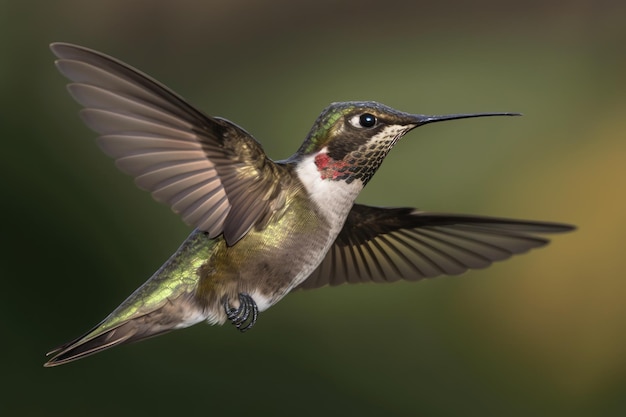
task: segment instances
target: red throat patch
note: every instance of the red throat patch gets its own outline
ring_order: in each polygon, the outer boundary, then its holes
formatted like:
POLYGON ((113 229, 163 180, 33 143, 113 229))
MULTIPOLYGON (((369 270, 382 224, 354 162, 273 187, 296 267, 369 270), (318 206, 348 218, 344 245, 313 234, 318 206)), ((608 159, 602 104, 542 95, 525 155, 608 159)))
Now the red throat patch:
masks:
POLYGON ((341 176, 344 175, 345 169, 348 165, 345 161, 341 160, 340 161, 336 161, 329 156, 328 154, 324 153, 320 153, 316 155, 314 160, 318 170, 320 173, 321 179, 336 179, 341 176))

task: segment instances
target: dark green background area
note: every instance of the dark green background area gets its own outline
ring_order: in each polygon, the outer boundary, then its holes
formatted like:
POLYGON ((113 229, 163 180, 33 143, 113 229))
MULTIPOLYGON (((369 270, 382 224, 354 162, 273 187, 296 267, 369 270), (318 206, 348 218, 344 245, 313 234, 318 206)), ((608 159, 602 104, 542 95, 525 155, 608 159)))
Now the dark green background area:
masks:
POLYGON ((0 0, 0 118, 2 205, 0 319, 3 387, 0 393, 1 416, 219 415, 490 416, 626 416, 626 286, 623 263, 626 234, 626 32, 624 3, 605 1, 536 2, 310 1, 269 0, 264 2, 34 1, 0 0), (263 314, 254 330, 242 336, 231 327, 197 326, 52 369, 42 368, 45 352, 94 326, 165 261, 190 231, 179 218, 132 184, 94 144, 95 135, 81 124, 47 47, 52 41, 74 42, 108 53, 156 77, 208 113, 231 119, 253 133, 273 159, 285 158, 297 149, 318 113, 331 101, 375 100, 408 112, 437 114, 463 112, 517 111, 525 117, 465 120, 422 127, 409 134, 394 149, 358 201, 369 204, 569 222, 580 226, 576 233, 556 237, 549 247, 476 272, 414 284, 346 286, 294 293, 263 314))

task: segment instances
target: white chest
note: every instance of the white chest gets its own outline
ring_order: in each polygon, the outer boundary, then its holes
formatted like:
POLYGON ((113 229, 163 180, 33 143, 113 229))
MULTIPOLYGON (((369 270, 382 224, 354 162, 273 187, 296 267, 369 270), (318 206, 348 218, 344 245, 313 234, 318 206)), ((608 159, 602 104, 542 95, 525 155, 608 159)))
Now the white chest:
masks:
POLYGON ((331 233, 333 241, 341 229, 349 212, 351 209, 357 196, 363 188, 363 183, 358 180, 348 183, 342 180, 336 180, 329 178, 325 178, 321 175, 315 162, 315 154, 307 157, 298 165, 297 174, 303 184, 311 199, 316 205, 319 210, 329 223, 331 227, 331 233))

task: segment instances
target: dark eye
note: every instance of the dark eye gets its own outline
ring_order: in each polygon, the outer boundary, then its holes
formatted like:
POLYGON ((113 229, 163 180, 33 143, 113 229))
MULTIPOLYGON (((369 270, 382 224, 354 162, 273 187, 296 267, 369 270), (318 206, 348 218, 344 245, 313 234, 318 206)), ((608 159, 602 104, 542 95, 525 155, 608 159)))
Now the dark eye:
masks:
POLYGON ((369 113, 365 113, 358 116, 355 116, 350 119, 350 123, 355 127, 360 128, 370 128, 376 125, 377 121, 376 117, 369 113))
POLYGON ((367 113, 363 114, 359 117, 359 124, 363 127, 368 128, 373 127, 376 123, 376 118, 374 115, 367 113))

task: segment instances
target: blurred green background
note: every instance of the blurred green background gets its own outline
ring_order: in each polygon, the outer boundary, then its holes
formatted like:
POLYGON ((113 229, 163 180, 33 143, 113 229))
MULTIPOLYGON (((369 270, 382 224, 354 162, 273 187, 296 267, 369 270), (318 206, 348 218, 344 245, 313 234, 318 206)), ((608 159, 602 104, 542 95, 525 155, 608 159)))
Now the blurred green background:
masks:
POLYGON ((623 265, 626 242, 626 3, 616 1, 522 2, 336 1, 192 1, 162 2, 115 0, 105 2, 0 0, 0 130, 2 137, 3 216, 0 307, 4 387, 0 393, 1 416, 205 415, 512 416, 626 416, 626 282, 623 265), (523 118, 489 118, 438 124, 418 129, 401 141, 359 199, 362 203, 568 222, 580 226, 576 233, 557 236, 549 247, 478 272, 413 284, 347 286, 293 294, 264 314, 253 331, 242 336, 232 328, 200 325, 53 369, 43 369, 44 353, 95 325, 166 260, 190 231, 179 218, 132 184, 94 144, 95 135, 82 125, 47 46, 52 41, 74 42, 108 53, 152 75, 208 113, 229 118, 253 133, 273 159, 285 158, 297 149, 318 113, 331 101, 376 100, 411 113, 520 111, 523 118))

